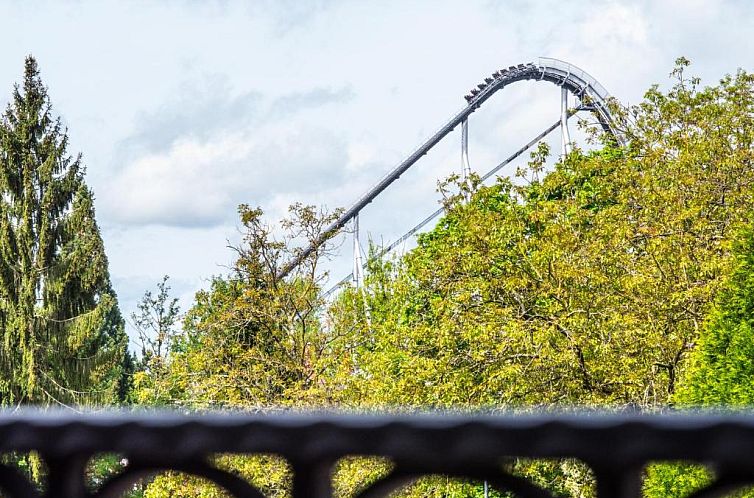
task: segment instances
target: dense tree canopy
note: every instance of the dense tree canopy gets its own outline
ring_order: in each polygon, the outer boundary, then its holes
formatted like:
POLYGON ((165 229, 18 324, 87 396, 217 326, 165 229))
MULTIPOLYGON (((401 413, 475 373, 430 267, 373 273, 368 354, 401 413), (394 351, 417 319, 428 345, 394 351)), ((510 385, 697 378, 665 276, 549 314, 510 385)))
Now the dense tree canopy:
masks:
MULTIPOLYGON (((232 275, 215 279, 210 290, 199 293, 161 376, 143 374, 137 383, 137 398, 143 403, 245 407, 298 406, 487 408, 500 409, 583 405, 652 410, 682 399, 697 403, 750 403, 749 369, 750 271, 747 235, 733 258, 732 245, 750 219, 754 189, 754 76, 742 71, 706 88, 684 74, 689 62, 680 58, 674 72, 675 84, 667 93, 653 86, 639 105, 623 110, 629 146, 619 147, 607 139, 592 151, 576 150, 552 166, 546 166, 550 151, 542 144, 516 179, 501 178, 488 187, 472 180, 470 196, 451 181, 440 186, 443 192, 460 191, 446 197, 447 214, 433 230, 419 237, 417 248, 397 259, 371 258, 365 287, 345 290, 330 304, 320 292, 317 253, 291 279, 276 278, 281 263, 296 253, 294 241, 315 239, 330 219, 309 208, 294 206, 289 238, 278 242, 261 220, 261 211, 242 207, 240 216, 247 234, 232 275), (686 371, 696 347, 695 367, 686 371)), ((587 469, 576 462, 515 462, 515 470, 532 476, 561 495, 587 495, 592 480, 587 469)), ((344 497, 384 468, 384 462, 362 461, 348 464, 341 480, 344 497)), ((232 463, 241 474, 261 480, 263 486, 284 494, 285 472, 268 479, 267 461, 241 459, 232 463)), ((418 496, 475 495, 480 489, 431 479, 412 491, 418 496)), ((183 488, 180 480, 163 479, 149 487, 153 496, 183 488)), ((677 467, 675 482, 700 483, 704 471, 677 467)))
POLYGON ((625 405, 651 407, 668 403, 729 263, 730 240, 748 217, 753 195, 752 142, 754 135, 754 78, 744 72, 723 79, 718 86, 701 89, 683 75, 684 60, 675 71, 679 81, 667 95, 652 87, 644 102, 630 110, 629 146, 620 150, 609 145, 588 153, 577 150, 539 180, 545 148, 536 152, 531 169, 516 183, 501 177, 494 186, 479 188, 468 204, 452 198, 449 213, 434 230, 419 237, 419 246, 399 262, 393 274, 374 273, 366 292, 371 319, 349 318, 362 323, 365 343, 358 353, 359 375, 349 376, 349 390, 355 403, 437 406, 625 405))
MULTIPOLYGON (((754 404, 754 135, 754 75, 741 71, 708 88, 686 75, 688 60, 679 59, 673 72, 674 84, 666 93, 654 85, 639 105, 614 111, 623 117, 628 145, 619 147, 607 137, 590 150, 578 149, 549 166, 549 149, 542 143, 514 179, 500 178, 490 186, 450 179, 440 184, 447 213, 434 229, 420 236, 416 249, 396 258, 370 257, 364 287, 347 288, 331 300, 322 293, 322 260, 334 247, 326 244, 307 257, 291 275, 281 279, 279 271, 338 216, 296 203, 280 227, 266 225, 261 208, 239 207, 243 238, 230 274, 215 277, 182 317, 165 278, 154 295, 148 291, 132 318, 144 345, 138 362, 126 352, 126 338, 80 156, 69 155, 67 132, 55 116, 34 58, 27 58, 23 83, 16 88, 0 123, 0 406, 110 404, 126 398, 140 405, 267 410, 294 407, 505 409, 592 406, 647 410, 675 407, 748 407, 754 404)), ((593 481, 587 468, 575 461, 509 461, 512 471, 528 475, 561 496, 589 495, 593 481)), ((251 480, 271 496, 286 496, 290 483, 289 467, 276 456, 247 457, 219 455, 216 462, 251 480)), ((683 465, 656 465, 649 470, 644 492, 651 497, 681 496, 710 479, 707 469, 683 465)), ((390 468, 389 461, 355 457, 341 462, 334 483, 339 496, 348 496, 390 468)), ((220 496, 198 481, 169 475, 154 479, 141 493, 146 496, 220 496)), ((406 493, 415 496, 478 496, 482 488, 438 478, 425 480, 406 493)), ((93 462, 92 473, 118 471, 120 459, 113 456, 93 462)), ((33 467, 34 457, 21 462, 33 467)))
MULTIPOLYGON (((696 346, 691 355, 689 366, 680 380, 679 388, 672 400, 675 405, 684 409, 703 408, 718 410, 750 408, 754 405, 754 224, 748 224, 734 241, 731 270, 725 281, 714 306, 706 318, 696 346)), ((680 498, 710 481, 711 471, 700 466, 682 465, 659 465, 652 468, 645 487, 648 498, 680 498)), ((745 496, 754 496, 754 491, 749 491, 745 496)))

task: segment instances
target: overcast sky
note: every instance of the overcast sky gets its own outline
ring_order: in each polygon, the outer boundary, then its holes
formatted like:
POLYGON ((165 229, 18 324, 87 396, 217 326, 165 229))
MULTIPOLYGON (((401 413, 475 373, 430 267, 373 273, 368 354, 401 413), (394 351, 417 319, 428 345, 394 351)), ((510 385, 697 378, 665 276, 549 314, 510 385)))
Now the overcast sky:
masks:
MULTIPOLYGON (((168 273, 185 310, 196 290, 206 286, 209 276, 223 273, 234 256, 225 246, 238 238, 236 209, 239 202, 262 206, 274 221, 294 201, 326 205, 330 208, 348 205, 463 106, 463 94, 494 70, 546 56, 567 60, 590 73, 623 103, 637 103, 651 83, 667 86, 674 59, 682 55, 693 61, 692 71, 710 84, 740 68, 754 70, 751 30, 754 25, 754 3, 746 0, 564 1, 342 1, 338 0, 200 1, 40 1, 0 2, 0 102, 6 102, 14 82, 21 80, 24 56, 36 56, 55 108, 69 128, 71 151, 83 153, 110 262, 110 272, 125 315, 129 315, 141 295, 168 273)), ((502 90, 470 119, 470 156, 473 169, 484 172, 558 118, 559 89, 546 83, 525 82, 502 90)), ((437 207, 436 180, 460 169, 460 137, 456 131, 361 215, 364 245, 368 237, 389 242, 437 207)), ((335 271, 348 271, 348 249, 335 271)))

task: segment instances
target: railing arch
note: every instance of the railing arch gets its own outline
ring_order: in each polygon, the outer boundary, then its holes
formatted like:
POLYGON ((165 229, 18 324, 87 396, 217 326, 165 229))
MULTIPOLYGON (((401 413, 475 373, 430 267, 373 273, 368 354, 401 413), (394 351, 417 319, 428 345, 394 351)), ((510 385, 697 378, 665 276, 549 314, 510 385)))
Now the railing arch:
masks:
POLYGON ((485 416, 442 414, 412 415, 277 414, 259 415, 225 414, 183 415, 168 413, 109 414, 19 413, 0 415, 0 452, 37 451, 49 469, 47 490, 40 492, 18 472, 7 466, 0 466, 0 489, 7 498, 114 498, 135 479, 165 469, 199 475, 225 488, 232 496, 260 498, 261 492, 239 477, 210 464, 212 454, 277 454, 289 462, 293 472, 292 498, 331 498, 331 473, 334 463, 343 457, 357 455, 386 457, 396 464, 392 473, 360 493, 363 498, 382 497, 424 475, 440 474, 487 482, 522 498, 540 498, 552 496, 546 489, 505 471, 500 461, 513 458, 574 458, 587 464, 596 476, 598 498, 628 498, 641 496, 642 471, 649 462, 682 460, 711 464, 716 468, 716 479, 693 497, 713 496, 754 482, 754 416, 749 414, 709 415, 680 414, 624 415, 594 413, 485 416), (98 453, 118 453, 128 458, 123 473, 110 479, 93 492, 86 491, 84 471, 88 459, 98 453))

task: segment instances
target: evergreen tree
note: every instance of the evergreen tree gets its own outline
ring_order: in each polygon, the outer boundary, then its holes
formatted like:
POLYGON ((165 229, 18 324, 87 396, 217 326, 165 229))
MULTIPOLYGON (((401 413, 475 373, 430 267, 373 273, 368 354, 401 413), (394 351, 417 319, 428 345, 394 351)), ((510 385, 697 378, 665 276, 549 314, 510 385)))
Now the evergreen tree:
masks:
MULTIPOLYGON (((696 348, 691 356, 690 365, 680 382, 679 388, 673 400, 679 408, 691 408, 740 409, 754 407, 754 224, 748 224, 734 242, 732 267, 726 282, 716 300, 716 304, 707 317, 696 348)), ((657 465, 650 467, 645 486, 645 495, 651 498, 669 498, 687 496, 693 491, 712 482, 709 470, 699 465, 679 465, 657 465)), ((754 495, 754 491, 750 490, 746 494, 735 495, 750 498, 754 495)))
POLYGON ((121 387, 121 365, 126 349, 126 338, 116 296, 112 288, 103 244, 95 218, 92 193, 85 183, 81 156, 72 157, 68 152, 68 135, 59 118, 53 116, 51 103, 34 58, 26 58, 23 84, 14 88, 13 95, 0 123, 0 333, 0 405, 39 404, 43 405, 104 403, 115 400, 121 387))
POLYGON ((735 241, 733 248, 734 256, 733 268, 727 284, 721 292, 716 306, 709 315, 700 336, 698 346, 694 352, 690 368, 684 377, 674 401, 681 406, 704 407, 750 407, 754 405, 754 331, 754 225, 750 225, 743 230, 739 239, 735 241))

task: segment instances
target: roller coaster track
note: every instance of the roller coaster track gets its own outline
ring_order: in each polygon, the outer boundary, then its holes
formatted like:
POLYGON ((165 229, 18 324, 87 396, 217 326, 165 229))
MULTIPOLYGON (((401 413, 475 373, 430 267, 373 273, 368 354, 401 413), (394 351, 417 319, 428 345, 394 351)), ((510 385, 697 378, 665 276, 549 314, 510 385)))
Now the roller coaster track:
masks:
MULTIPOLYGON (((284 278, 328 240, 338 233, 347 223, 356 218, 361 211, 451 132, 462 123, 496 92, 515 82, 529 80, 550 82, 562 88, 565 102, 566 91, 576 96, 581 102, 581 107, 588 108, 596 117, 605 132, 610 133, 619 145, 624 145, 624 140, 608 107, 609 94, 601 84, 586 72, 569 63, 551 58, 540 58, 537 63, 520 64, 496 71, 464 97, 468 103, 428 139, 356 201, 335 221, 324 230, 321 235, 300 251, 279 270, 277 277, 284 278)), ((566 130, 565 123, 568 116, 564 108, 559 124, 566 130)), ((557 127, 556 123, 548 132, 557 127)))
MULTIPOLYGON (((480 181, 483 182, 492 176, 498 171, 519 157, 527 150, 536 144, 561 125, 561 121, 558 120, 511 155, 480 177, 480 181)), ((381 248, 374 256, 378 259, 391 252, 415 234, 430 222, 445 212, 445 207, 443 206, 438 208, 401 236, 388 245, 381 248)), ((352 272, 340 280, 322 295, 326 298, 348 282, 353 280, 354 273, 352 272)), ((368 263, 363 263, 363 269, 366 269, 368 263)))

